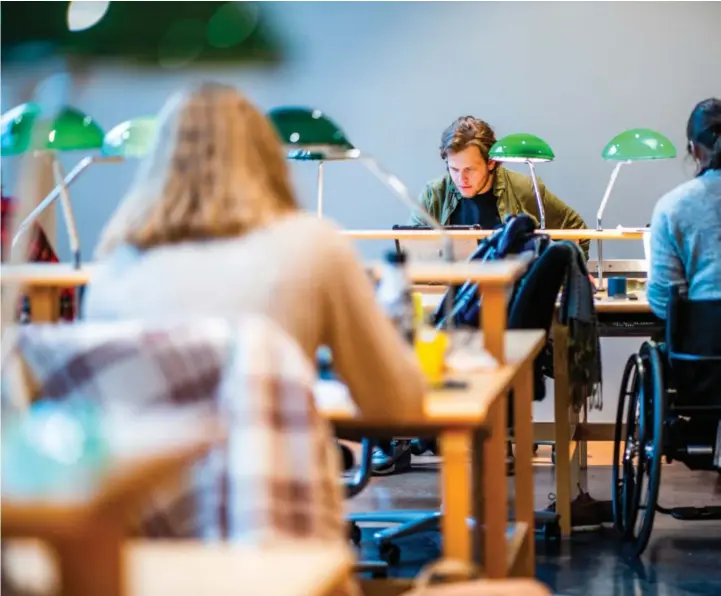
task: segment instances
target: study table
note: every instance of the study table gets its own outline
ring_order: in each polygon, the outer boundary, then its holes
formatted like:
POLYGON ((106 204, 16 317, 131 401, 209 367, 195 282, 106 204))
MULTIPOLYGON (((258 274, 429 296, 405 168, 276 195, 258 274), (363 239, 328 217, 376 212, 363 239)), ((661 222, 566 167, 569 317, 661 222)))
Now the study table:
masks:
MULTIPOLYGON (((452 391, 442 391, 434 397, 431 392, 424 405, 423 416, 417 420, 370 420, 349 416, 347 411, 327 411, 328 416, 342 434, 356 431, 361 438, 365 434, 426 436, 439 433, 444 454, 442 488, 444 513, 442 524, 444 556, 465 561, 475 560, 475 552, 482 551, 484 568, 489 578, 502 578, 514 573, 532 577, 534 570, 534 535, 531 405, 533 389, 533 361, 545 343, 544 332, 531 332, 514 337, 507 332, 507 292, 527 269, 528 260, 519 258, 487 263, 409 263, 405 269, 410 283, 434 282, 448 284, 460 284, 468 280, 478 283, 484 298, 480 339, 484 348, 498 363, 497 369, 466 380, 469 384, 468 395, 462 400, 452 391), (506 477, 507 391, 514 386, 516 417, 514 431, 520 456, 516 465, 516 523, 507 539, 508 518, 507 485, 497 480, 506 477), (479 539, 481 523, 474 524, 473 541, 467 525, 470 519, 482 520, 483 541, 479 539), (511 337, 526 338, 510 344, 511 337), (471 459, 470 476, 468 465, 469 454, 471 459)), ((369 263, 366 268, 376 276, 380 270, 381 264, 369 263)))
MULTIPOLYGON (((441 525, 443 554, 446 558, 474 561, 476 548, 482 550, 484 567, 489 577, 498 578, 514 575, 534 577, 534 527, 531 407, 533 396, 533 362, 547 341, 543 330, 515 330, 504 332, 505 364, 487 370, 468 372, 449 372, 450 378, 467 383, 464 388, 431 390, 425 397, 421 414, 392 418, 387 415, 373 419, 361 416, 346 392, 319 393, 318 405, 320 410, 333 424, 339 436, 350 439, 373 438, 392 436, 439 436, 442 454, 441 473, 443 513, 441 525), (509 525, 507 484, 498 480, 506 478, 507 393, 511 388, 514 392, 515 427, 514 433, 518 455, 515 470, 515 523, 509 525), (469 533, 467 520, 475 520, 473 532, 469 533), (484 528, 482 544, 479 535, 480 526, 484 528)), ((481 332, 478 339, 484 347, 487 340, 481 332)))
MULTIPOLYGON (((436 239, 441 240, 445 235, 454 238, 477 239, 486 238, 492 234, 493 230, 448 230, 442 234, 437 230, 407 230, 378 229, 374 230, 341 230, 346 237, 356 240, 427 240, 436 239)), ((545 234, 556 240, 641 240, 644 232, 638 228, 619 228, 617 229, 593 230, 594 229, 538 230, 539 234, 545 234)))
MULTIPOLYGON (((555 490, 557 512, 562 516, 560 520, 562 535, 567 536, 571 534, 570 517, 570 506, 572 490, 580 480, 580 470, 586 468, 586 441, 613 441, 615 424, 611 423, 589 423, 571 409, 566 351, 555 349, 554 354, 554 422, 533 422, 534 440, 538 442, 554 442, 556 451, 555 462, 555 490)), ((647 337, 662 330, 662 323, 653 315, 644 291, 632 291, 636 299, 622 298, 609 298, 603 291, 596 295, 595 303, 599 325, 599 332, 602 337, 647 337)), ((431 312, 438 308, 445 286, 418 285, 413 289, 422 293, 424 309, 431 312)), ((565 345, 565 328, 555 324, 553 331, 554 335, 554 348, 565 345)))
MULTIPOLYGON (((506 346, 506 296, 509 289, 527 268, 527 261, 521 258, 488 263, 412 263, 407 266, 407 275, 413 283, 436 282, 455 285, 470 280, 477 282, 485 299, 481 323, 483 347, 498 363, 497 369, 470 381, 470 388, 462 401, 454 392, 443 392, 426 402, 423 419, 390 421, 394 433, 418 430, 420 436, 434 429, 441 433, 445 459, 444 504, 448 512, 443 521, 444 547, 447 556, 472 561, 479 543, 472 544, 467 522, 482 506, 484 525, 484 564, 490 578, 505 578, 515 567, 517 553, 522 553, 519 574, 533 575, 533 522, 533 488, 531 424, 532 362, 546 341, 542 332, 525 336, 529 341, 506 346), (522 490, 517 490, 516 525, 508 551, 512 554, 510 562, 505 549, 508 514, 506 485, 496 480, 506 476, 506 393, 511 386, 516 387, 516 427, 514 433, 520 455, 516 464, 516 481, 522 490), (467 470, 469 453, 472 459, 473 484, 467 470), (481 498, 481 486, 494 488, 481 498)), ((89 281, 94 265, 88 264, 78 271, 65 264, 27 264, 2 267, 2 284, 20 283, 31 298, 31 317, 34 322, 57 320, 56 294, 60 287, 84 285, 89 281)), ((335 424, 347 431, 356 425, 384 424, 388 421, 343 418, 337 414, 330 415, 335 424)), ((369 263, 365 266, 372 274, 379 274, 381 263, 369 263)))
MULTIPOLYGON (((331 596, 351 576, 355 557, 350 548, 341 545, 310 541, 295 542, 291 541, 262 546, 255 546, 195 541, 127 540, 123 545, 125 596, 236 596, 240 594, 283 596, 331 596)), ((51 554, 36 541, 17 541, 8 546, 5 553, 6 572, 19 588, 26 587, 38 595, 57 594, 58 581, 52 567, 51 554)), ((106 595, 110 592, 96 592, 93 596, 106 595)), ((62 592, 68 596, 79 596, 73 592, 62 592)), ((85 566, 92 567, 89 558, 85 566)))
MULTIPOLYGON (((571 535, 570 505, 572 492, 586 459, 585 441, 592 440, 608 441, 613 439, 613 424, 604 424, 581 422, 578 415, 570 407, 567 354, 558 348, 565 343, 565 329, 559 325, 554 325, 554 423, 533 423, 536 441, 553 440, 556 444, 556 510, 561 517, 560 521, 562 536, 571 535)), ((600 330, 604 337, 645 337, 658 330, 657 322, 651 313, 643 292, 635 292, 637 300, 610 299, 600 295, 596 301, 600 330)), ((446 230, 443 234, 436 230, 406 230, 378 229, 374 230, 343 230, 346 237, 356 240, 384 240, 425 241, 437 239, 439 243, 444 236, 462 239, 483 239, 493 232, 489 230, 446 230)), ((616 240, 643 240, 648 228, 619 228, 613 229, 537 230, 556 240, 593 240, 598 242, 616 240)), ((446 288, 441 285, 419 286, 414 289, 430 296, 424 298, 424 306, 430 310, 434 310, 446 288)), ((605 270, 606 261, 601 260, 601 268, 605 270)))
MULTIPOLYGON (((566 354, 555 354, 554 423, 534 423, 535 440, 540 441, 554 440, 556 444, 556 508, 561 517, 561 529, 564 536, 570 535, 570 503, 574 477, 578 477, 578 470, 585 466, 585 441, 592 440, 609 441, 613 436, 613 424, 579 422, 575 413, 569 410, 568 373, 563 371, 566 354), (569 420, 569 425, 555 423, 562 420, 569 420)), ((24 285, 31 302, 32 320, 38 322, 58 320, 58 288, 87 284, 94 266, 91 262, 78 271, 66 264, 31 264, 2 267, 2 284, 18 282, 24 285)), ((486 348, 495 357, 504 353, 503 341, 506 322, 505 291, 523 269, 508 269, 504 263, 485 263, 485 280, 481 287, 484 297, 484 303, 482 327, 486 333, 486 348)), ((612 299, 599 295, 596 304, 601 331, 606 336, 648 336, 648 330, 635 324, 636 319, 653 320, 645 295, 641 292, 634 292, 639 297, 636 301, 612 299), (627 317, 630 321, 628 327, 618 322, 627 317)), ((473 277, 477 263, 455 263, 451 272, 444 263, 429 264, 410 264, 411 279, 417 284, 415 289, 424 293, 424 306, 433 310, 445 288, 441 283, 461 283, 473 277), (425 285, 431 281, 438 285, 425 285)), ((544 230, 554 238, 574 240, 589 238, 640 240, 644 234, 637 230, 544 230)), ((408 234, 409 238, 424 239, 441 236, 434 231, 352 230, 343 232, 346 236, 356 239, 394 239, 408 234)), ((450 236, 483 237, 490 233, 483 230, 449 231, 450 236)), ((379 264, 368 264, 371 271, 377 271, 379 264)), ((553 333, 562 333, 562 329, 556 325, 553 333)), ((559 347, 563 338, 553 344, 559 347)))
POLYGON ((150 450, 114 457, 105 471, 96 478, 88 490, 73 491, 65 496, 41 494, 21 497, 2 491, 2 542, 16 539, 34 539, 50 545, 55 552, 58 563, 61 594, 76 596, 126 596, 124 561, 122 553, 127 517, 145 498, 149 490, 185 472, 191 464, 200 459, 221 440, 223 434, 216 425, 199 424, 194 432, 185 433, 184 438, 171 440, 150 450))

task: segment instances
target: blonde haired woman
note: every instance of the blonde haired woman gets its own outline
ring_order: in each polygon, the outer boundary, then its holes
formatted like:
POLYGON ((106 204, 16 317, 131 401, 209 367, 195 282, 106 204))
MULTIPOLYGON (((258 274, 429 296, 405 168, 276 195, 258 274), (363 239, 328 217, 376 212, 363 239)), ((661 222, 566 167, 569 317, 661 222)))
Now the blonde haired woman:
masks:
POLYGON ((102 234, 99 249, 102 265, 91 281, 85 300, 85 315, 88 320, 214 315, 231 317, 240 313, 256 313, 270 317, 295 339, 311 360, 321 344, 332 348, 335 366, 361 411, 368 415, 419 410, 425 382, 412 354, 375 301, 373 289, 350 243, 327 221, 301 211, 293 194, 280 141, 267 119, 238 91, 225 85, 207 84, 173 96, 160 113, 157 141, 139 169, 137 179, 102 234))

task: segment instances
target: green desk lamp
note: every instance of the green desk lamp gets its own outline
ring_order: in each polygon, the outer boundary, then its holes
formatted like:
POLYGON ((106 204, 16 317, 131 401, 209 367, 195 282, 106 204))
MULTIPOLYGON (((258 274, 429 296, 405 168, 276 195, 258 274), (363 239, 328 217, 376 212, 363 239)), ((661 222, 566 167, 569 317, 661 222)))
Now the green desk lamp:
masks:
POLYGON ((140 158, 147 154, 155 142, 156 130, 156 121, 154 117, 139 117, 122 123, 116 126, 105 136, 102 149, 102 154, 107 157, 134 158, 140 158))
MULTIPOLYGON (((40 108, 35 104, 23 104, 3 115, 2 140, 2 155, 17 155, 28 151, 39 152, 61 152, 81 150, 94 150, 102 147, 103 131, 91 117, 72 107, 61 108, 53 118, 44 118, 40 108)), ((53 158, 52 165, 56 186, 19 225, 12 242, 12 247, 16 246, 22 234, 26 232, 43 211, 49 207, 56 199, 60 199, 76 268, 80 267, 80 248, 75 220, 67 191, 69 185, 92 163, 99 159, 95 157, 86 157, 65 177, 59 162, 53 158)))
MULTIPOLYGON (((650 129, 638 128, 624 131, 616 136, 607 143, 601 154, 603 159, 616 162, 597 213, 597 230, 602 230, 602 219, 605 208, 620 170, 623 165, 638 161, 645 161, 663 159, 671 159, 677 157, 677 150, 671 141, 663 135, 650 129)), ((601 288, 603 272, 602 240, 598 239, 597 244, 598 255, 597 266, 597 272, 599 288, 601 288)))
MULTIPOLYGON (((341 128, 320 110, 302 107, 280 107, 270 111, 267 116, 275 127, 286 149, 288 159, 298 161, 313 161, 318 163, 318 183, 317 206, 318 216, 322 217, 323 207, 323 166, 325 161, 359 161, 382 182, 393 191, 394 195, 412 212, 417 212, 431 228, 439 231, 444 247, 444 259, 449 262, 454 261, 452 240, 442 225, 413 197, 408 189, 399 178, 386 170, 370 155, 361 153, 347 138, 341 128)), ((448 330, 452 325, 451 309, 453 298, 451 286, 451 294, 446 302, 448 306, 448 330)))
POLYGON ((535 135, 524 133, 515 133, 507 136, 497 141, 491 148, 489 152, 489 159, 500 162, 521 163, 526 163, 529 167, 540 218, 540 228, 545 230, 545 211, 536 176, 534 164, 553 161, 555 156, 550 146, 544 141, 535 135))
POLYGON ((354 160, 360 158, 360 153, 348 140, 340 127, 320 110, 301 107, 280 107, 269 111, 268 116, 282 140, 289 160, 318 162, 317 203, 317 214, 322 217, 323 209, 324 163, 330 161, 354 160))
POLYGON ((352 144, 338 125, 320 110, 303 107, 279 107, 271 110, 267 115, 283 142, 289 160, 318 162, 318 183, 317 206, 318 215, 323 216, 323 166, 325 162, 338 161, 357 161, 361 163, 389 188, 411 211, 418 212, 431 228, 439 230, 444 237, 446 255, 453 261, 451 237, 446 237, 444 227, 418 203, 400 179, 386 170, 370 155, 363 153, 352 144))
POLYGON ((32 102, 19 105, 2 115, 1 122, 2 131, 1 136, 1 151, 3 157, 19 155, 24 153, 30 148, 33 127, 41 111, 40 105, 32 102))

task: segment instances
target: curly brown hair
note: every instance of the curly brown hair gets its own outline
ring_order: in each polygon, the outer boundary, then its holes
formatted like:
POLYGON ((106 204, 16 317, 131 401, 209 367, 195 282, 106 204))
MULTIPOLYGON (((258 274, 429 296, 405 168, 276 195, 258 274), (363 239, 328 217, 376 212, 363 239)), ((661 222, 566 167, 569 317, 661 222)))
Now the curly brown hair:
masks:
POLYGON ((485 121, 469 116, 463 116, 458 118, 449 126, 445 129, 441 136, 440 151, 441 158, 445 161, 449 154, 460 152, 471 146, 477 146, 486 162, 488 160, 489 152, 496 140, 495 134, 491 126, 485 121))

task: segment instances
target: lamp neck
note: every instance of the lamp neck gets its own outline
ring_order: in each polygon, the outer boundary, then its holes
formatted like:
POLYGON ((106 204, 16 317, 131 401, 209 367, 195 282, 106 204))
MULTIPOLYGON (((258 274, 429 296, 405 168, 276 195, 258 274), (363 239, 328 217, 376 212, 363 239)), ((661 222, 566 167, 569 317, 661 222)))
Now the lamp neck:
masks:
POLYGON ((631 163, 628 161, 618 161, 612 172, 597 213, 597 230, 602 230, 602 219, 604 211, 617 177, 621 168, 624 164, 631 163))

